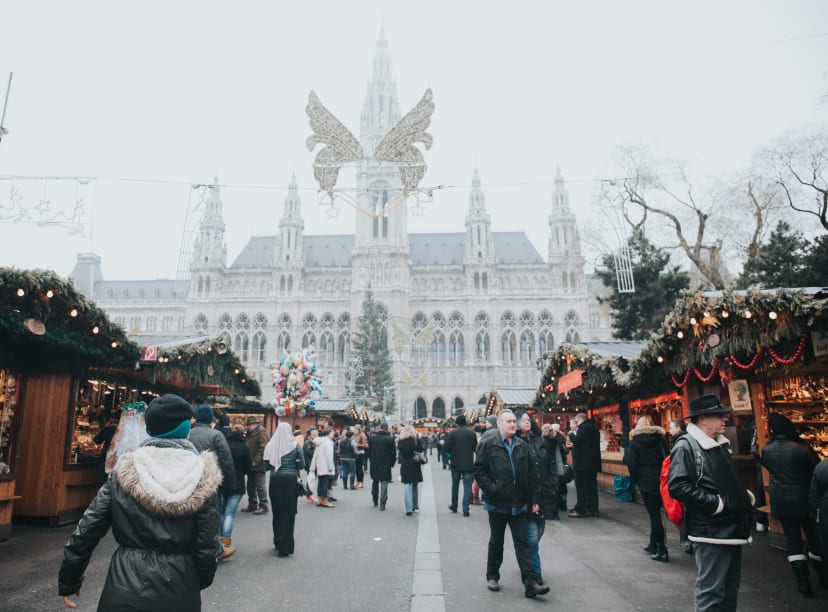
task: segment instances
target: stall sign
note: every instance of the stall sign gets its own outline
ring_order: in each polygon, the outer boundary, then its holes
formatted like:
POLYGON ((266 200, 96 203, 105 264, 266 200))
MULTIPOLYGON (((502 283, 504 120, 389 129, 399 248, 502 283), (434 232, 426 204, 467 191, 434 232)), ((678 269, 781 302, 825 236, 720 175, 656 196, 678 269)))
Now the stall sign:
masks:
POLYGON ((746 379, 737 379, 730 382, 728 386, 731 406, 735 414, 740 412, 747 413, 752 412, 752 408, 748 383, 746 379))
POLYGON ((560 377, 558 381, 558 393, 560 394, 565 393, 582 385, 582 376, 585 370, 577 369, 560 377))
POLYGON ((141 357, 141 361, 157 361, 158 353, 158 346, 148 346, 143 349, 141 357))
POLYGON ((817 357, 828 355, 828 331, 811 331, 813 350, 814 348, 814 356, 817 357))

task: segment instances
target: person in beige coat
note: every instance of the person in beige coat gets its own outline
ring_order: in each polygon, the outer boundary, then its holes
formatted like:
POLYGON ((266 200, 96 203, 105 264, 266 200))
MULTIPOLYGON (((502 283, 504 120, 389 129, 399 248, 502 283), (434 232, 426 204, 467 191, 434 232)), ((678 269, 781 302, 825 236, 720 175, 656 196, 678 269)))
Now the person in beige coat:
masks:
POLYGON ((334 459, 334 431, 332 428, 320 433, 319 437, 315 441, 317 445, 314 454, 309 471, 315 471, 318 477, 317 498, 317 505, 322 507, 331 508, 335 507, 328 499, 336 471, 334 459))

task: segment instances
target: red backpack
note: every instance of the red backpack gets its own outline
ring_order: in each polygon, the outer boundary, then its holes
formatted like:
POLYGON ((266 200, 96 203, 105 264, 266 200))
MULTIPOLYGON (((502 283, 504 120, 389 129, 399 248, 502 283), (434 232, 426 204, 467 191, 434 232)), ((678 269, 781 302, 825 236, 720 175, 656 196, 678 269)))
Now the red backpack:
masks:
MULTIPOLYGON (((667 455, 663 461, 660 476, 660 483, 659 488, 666 516, 677 527, 681 527, 684 516, 684 504, 670 496, 668 486, 668 478, 671 461, 671 456, 667 455)), ((696 472, 696 486, 700 482, 703 469, 703 455, 700 447, 696 441, 689 435, 683 436, 688 442, 694 452, 696 472)))

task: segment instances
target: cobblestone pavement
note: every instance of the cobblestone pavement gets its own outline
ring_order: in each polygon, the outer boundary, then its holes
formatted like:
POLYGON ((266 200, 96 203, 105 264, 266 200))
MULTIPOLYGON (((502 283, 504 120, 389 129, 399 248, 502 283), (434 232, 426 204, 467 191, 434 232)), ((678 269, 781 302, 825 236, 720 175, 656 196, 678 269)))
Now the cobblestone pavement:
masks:
MULTIPOLYGON (((481 506, 473 506, 469 518, 448 512, 450 474, 433 461, 426 466, 419 513, 407 518, 403 510, 403 484, 391 484, 387 512, 373 508, 367 479, 365 489, 353 491, 336 488, 337 509, 323 509, 299 500, 296 555, 277 559, 271 545, 270 517, 239 513, 233 540, 239 550, 233 558, 221 563, 213 586, 202 593, 204 610, 284 610, 317 612, 321 609, 373 611, 536 610, 543 608, 568 611, 691 610, 695 567, 693 559, 678 547, 676 530, 667 526, 671 563, 652 562, 640 549, 646 542, 648 520, 643 505, 617 502, 613 496, 601 493, 601 519, 567 519, 548 522, 541 550, 544 579, 553 588, 548 596, 534 600, 525 599, 508 535, 499 594, 486 591, 484 570, 488 535, 487 517, 481 506)), ((10 541, 0 542, 0 610, 28 612, 64 609, 55 587, 63 546, 73 527, 53 529, 15 525, 10 541)), ((808 600, 799 597, 783 551, 770 545, 768 534, 754 534, 754 544, 745 548, 739 610, 825 610, 828 605, 828 592, 815 586, 820 599, 808 600)), ((94 610, 115 543, 110 534, 101 542, 93 557, 77 609, 94 610)))

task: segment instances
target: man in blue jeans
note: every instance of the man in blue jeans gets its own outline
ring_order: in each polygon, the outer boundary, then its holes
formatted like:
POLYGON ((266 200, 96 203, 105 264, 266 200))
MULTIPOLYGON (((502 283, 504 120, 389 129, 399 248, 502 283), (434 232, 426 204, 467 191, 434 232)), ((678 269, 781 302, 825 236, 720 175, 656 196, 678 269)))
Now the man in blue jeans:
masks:
POLYGON ((451 504, 449 508, 451 512, 457 513, 458 507, 459 484, 462 479, 464 492, 463 491, 462 511, 464 517, 469 517, 469 507, 471 495, 471 484, 475 450, 477 445, 477 437, 473 430, 467 427, 466 416, 458 415, 455 420, 457 427, 446 436, 445 445, 445 451, 451 455, 451 504))
POLYGON ((549 586, 543 584, 541 575, 535 572, 527 539, 527 511, 538 513, 540 493, 535 471, 530 469, 526 444, 516 436, 517 422, 515 415, 509 410, 503 410, 498 414, 497 425, 498 431, 483 437, 477 449, 473 471, 482 491, 489 518, 490 532, 486 570, 487 588, 491 591, 499 591, 500 568, 502 564, 505 532, 507 524, 510 529, 526 597, 532 598, 549 592, 549 586))

